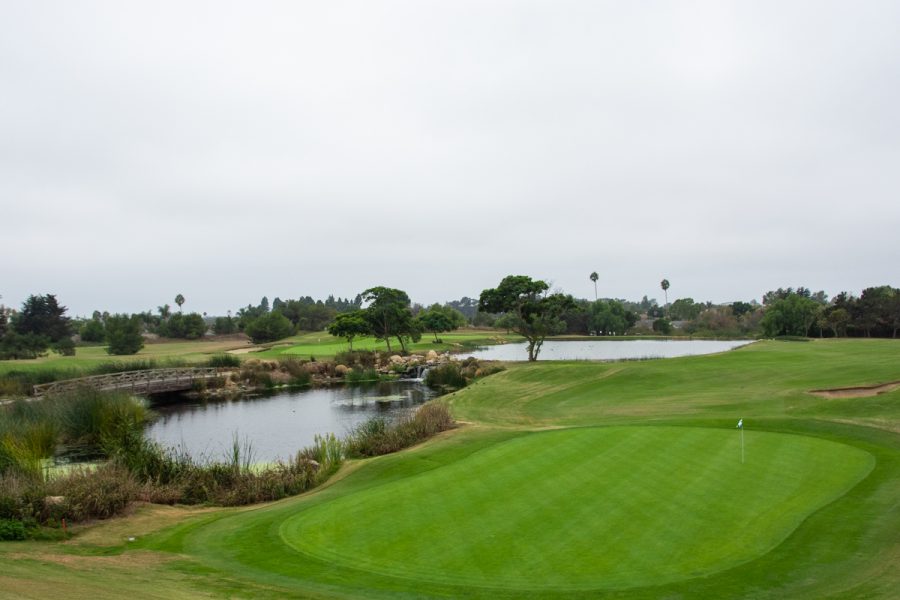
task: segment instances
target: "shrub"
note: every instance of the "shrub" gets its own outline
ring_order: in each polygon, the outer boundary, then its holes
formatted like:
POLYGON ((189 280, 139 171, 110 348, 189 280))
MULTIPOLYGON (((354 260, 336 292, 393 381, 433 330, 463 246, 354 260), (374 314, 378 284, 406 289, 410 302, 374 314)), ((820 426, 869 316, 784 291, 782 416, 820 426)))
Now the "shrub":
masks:
POLYGON ((467 385, 467 381, 459 364, 454 362, 450 362, 430 369, 426 372, 425 384, 432 388, 446 388, 461 389, 467 385))
POLYGON ((293 334, 294 330, 293 325, 281 312, 271 312, 255 319, 246 325, 244 331, 251 339, 255 343, 263 343, 285 338, 293 334))
POLYGON ((132 473, 119 464, 109 463, 94 469, 76 468, 64 476, 54 480, 47 486, 51 496, 60 496, 64 499, 57 505, 45 506, 43 517, 44 522, 66 518, 72 521, 82 521, 90 519, 105 519, 120 513, 138 496, 138 485, 132 473))
POLYGON ((84 342, 90 342, 99 343, 104 341, 106 337, 105 329, 102 321, 96 319, 92 319, 84 324, 80 331, 81 340, 84 342))
POLYGON ((672 331, 672 327, 671 322, 664 318, 658 318, 653 322, 652 327, 653 331, 665 335, 669 335, 672 331))
POLYGON ((7 519, 0 519, 0 541, 12 541, 25 540, 27 536, 24 523, 20 521, 7 519))
POLYGON ((181 313, 175 313, 165 321, 161 323, 158 329, 158 333, 163 336, 171 338, 186 339, 198 339, 204 336, 207 329, 206 324, 202 316, 197 313, 192 313, 185 315, 181 313))
POLYGON ((234 334, 237 330, 237 325, 236 320, 229 316, 227 317, 216 317, 213 328, 214 333, 218 335, 234 334))
POLYGON ((212 356, 207 362, 208 367, 222 368, 241 367, 241 360, 237 355, 231 354, 221 354, 212 356))
POLYGON ((115 355, 126 355, 135 354, 144 346, 142 334, 142 323, 139 315, 116 314, 107 318, 105 325, 108 344, 107 353, 115 355))
POLYGON ((379 373, 373 368, 357 368, 355 367, 345 374, 345 383, 357 383, 377 381, 380 379, 379 373))
POLYGON ((336 354, 334 360, 335 364, 343 364, 350 367, 358 367, 363 369, 368 368, 374 368, 378 359, 378 354, 373 351, 344 351, 336 354))

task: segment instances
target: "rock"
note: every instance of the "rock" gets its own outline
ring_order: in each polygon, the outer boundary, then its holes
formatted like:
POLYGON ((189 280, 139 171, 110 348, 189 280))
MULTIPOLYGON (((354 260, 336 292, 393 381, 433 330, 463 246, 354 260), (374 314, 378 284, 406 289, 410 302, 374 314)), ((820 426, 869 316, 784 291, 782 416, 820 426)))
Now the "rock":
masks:
POLYGON ((402 356, 398 355, 391 355, 389 361, 393 364, 400 364, 404 363, 404 360, 402 356))
POLYGON ((335 374, 342 377, 352 370, 345 365, 339 364, 334 367, 335 374))
POLYGON ((65 502, 65 496, 46 496, 44 499, 45 506, 59 506, 65 502))
POLYGON ((429 350, 426 355, 426 358, 427 362, 434 362, 438 360, 438 356, 437 352, 433 350, 429 350))

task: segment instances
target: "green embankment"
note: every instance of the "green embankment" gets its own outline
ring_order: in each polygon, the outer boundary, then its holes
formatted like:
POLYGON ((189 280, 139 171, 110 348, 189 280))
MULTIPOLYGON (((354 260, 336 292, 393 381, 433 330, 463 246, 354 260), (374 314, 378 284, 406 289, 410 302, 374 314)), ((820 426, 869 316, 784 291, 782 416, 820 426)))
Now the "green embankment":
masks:
POLYGON ((886 339, 797 343, 765 342, 721 355, 622 363, 547 363, 515 365, 447 398, 456 416, 470 424, 408 451, 352 464, 317 492, 260 507, 171 516, 171 509, 145 508, 135 516, 95 527, 66 545, 33 542, 0 544, 0 597, 42 597, 63 593, 68 597, 237 597, 372 598, 405 597, 565 598, 895 598, 900 594, 900 390, 868 397, 828 399, 808 394, 811 389, 871 385, 900 380, 900 344, 886 339), (743 417, 746 461, 740 464, 740 434, 734 424, 743 417))

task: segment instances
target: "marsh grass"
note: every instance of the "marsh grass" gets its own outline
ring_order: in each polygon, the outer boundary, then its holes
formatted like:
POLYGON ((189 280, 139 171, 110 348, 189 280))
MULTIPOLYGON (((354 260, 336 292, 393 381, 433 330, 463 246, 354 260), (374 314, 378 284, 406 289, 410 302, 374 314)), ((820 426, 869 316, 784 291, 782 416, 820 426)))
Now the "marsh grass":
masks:
POLYGON ((346 383, 362 383, 378 381, 382 379, 382 378, 375 368, 366 368, 354 367, 344 375, 344 379, 346 383))
POLYGON ((374 417, 362 423, 353 430, 344 442, 346 455, 350 457, 367 457, 393 453, 416 444, 440 432, 453 428, 455 424, 446 405, 438 401, 430 401, 418 408, 415 413, 405 416, 394 422, 389 422, 382 417, 374 417))

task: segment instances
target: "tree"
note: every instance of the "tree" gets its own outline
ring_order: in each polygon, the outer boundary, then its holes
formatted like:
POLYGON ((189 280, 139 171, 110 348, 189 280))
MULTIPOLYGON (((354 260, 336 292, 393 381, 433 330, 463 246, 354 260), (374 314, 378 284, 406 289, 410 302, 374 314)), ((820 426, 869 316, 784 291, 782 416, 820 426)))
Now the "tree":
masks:
POLYGON ((672 326, 669 320, 662 318, 658 318, 652 323, 652 327, 653 331, 661 334, 666 335, 670 334, 672 330, 672 326))
POLYGON ((337 314, 333 322, 328 327, 328 332, 335 337, 341 337, 347 340, 350 349, 352 352, 352 343, 354 338, 358 336, 371 335, 371 324, 367 321, 365 312, 361 310, 356 311, 337 314))
POLYGON ((270 307, 268 298, 265 296, 263 296, 260 302, 259 306, 260 310, 264 313, 266 313, 270 311, 270 307))
POLYGON ((218 335, 222 335, 231 334, 235 332, 237 328, 234 319, 230 316, 225 317, 217 317, 214 322, 213 331, 218 335))
POLYGON ((180 312, 171 316, 167 322, 160 324, 159 333, 166 337, 181 339, 198 339, 204 336, 207 328, 205 322, 201 315, 197 313, 191 313, 185 316, 180 312))
POLYGON ((440 341, 437 336, 437 333, 451 331, 459 326, 458 321, 450 311, 457 313, 464 322, 464 317, 457 311, 448 307, 445 308, 438 304, 435 304, 430 307, 419 312, 416 318, 421 329, 433 333, 435 344, 440 341))
POLYGON ((491 313, 506 313, 508 326, 514 331, 526 338, 529 361, 536 361, 545 337, 564 331, 565 325, 561 315, 575 306, 571 297, 558 293, 548 294, 549 286, 542 280, 533 280, 527 276, 510 276, 504 278, 497 288, 483 290, 479 299, 479 310, 491 313))
POLYGON ((668 307, 667 292, 668 288, 669 290, 670 284, 668 280, 664 278, 661 282, 660 284, 663 291, 664 291, 665 297, 666 312, 668 312, 668 307))
POLYGON ((21 310, 8 319, 7 309, 2 306, 2 328, 2 339, 0 339, 0 359, 11 359, 34 358, 45 354, 50 347, 62 355, 74 355, 74 344, 71 339, 72 328, 71 319, 65 316, 66 307, 59 305, 54 294, 30 295, 23 304, 21 310))
POLYGON ((99 319, 91 319, 84 324, 80 331, 80 335, 83 342, 102 342, 105 340, 106 334, 103 322, 99 319))
POLYGON ((144 345, 142 334, 142 322, 139 315, 114 314, 108 317, 105 322, 106 334, 108 345, 107 352, 112 355, 131 355, 137 353, 144 345))
POLYGON ((598 298, 597 285, 597 282, 599 278, 598 273, 595 271, 589 275, 590 280, 594 283, 595 293, 595 302, 598 298))
POLYGON ((739 301, 735 301, 737 302, 733 302, 731 306, 733 315, 736 317, 740 317, 745 314, 752 312, 754 308, 752 304, 739 301))
POLYGON ((181 293, 177 294, 174 300, 175 302, 178 306, 180 311, 182 310, 182 306, 185 302, 185 298, 181 293))
POLYGON ((251 338, 254 343, 263 343, 285 338, 293 334, 294 330, 292 322, 279 312, 269 312, 249 322, 245 327, 244 331, 251 338))
POLYGON ((390 337, 396 337, 400 344, 402 351, 406 353, 406 344, 409 339, 416 341, 421 338, 421 332, 414 321, 410 306, 410 300, 407 294, 401 290, 380 286, 365 290, 362 294, 363 300, 369 303, 365 310, 366 317, 376 338, 384 340, 391 352, 390 337))
POLYGON ((821 307, 819 303, 803 295, 795 293, 791 293, 782 298, 772 301, 766 309, 761 324, 766 335, 770 337, 785 335, 807 337, 811 326, 815 323, 821 307))
POLYGON ((46 295, 30 295, 23 304, 21 309, 14 321, 14 327, 17 332, 23 335, 32 334, 46 337, 52 342, 58 342, 63 338, 71 336, 71 321, 65 314, 67 308, 59 305, 54 295, 48 294, 46 295))
POLYGON ((45 355, 51 343, 47 337, 31 333, 25 334, 20 334, 12 328, 9 328, 0 340, 0 360, 19 359, 32 359, 45 355))
POLYGON ((634 326, 638 319, 637 315, 630 311, 626 310, 623 304, 615 300, 603 301, 598 300, 593 303, 590 310, 590 323, 591 329, 601 335, 622 335, 629 329, 634 326))
POLYGON ((681 321, 694 320, 699 316, 703 308, 703 304, 696 304, 692 298, 683 298, 675 300, 669 309, 669 318, 681 321))
POLYGON ((157 310, 162 320, 166 320, 170 317, 171 313, 170 307, 167 303, 161 306, 158 306, 157 310))

